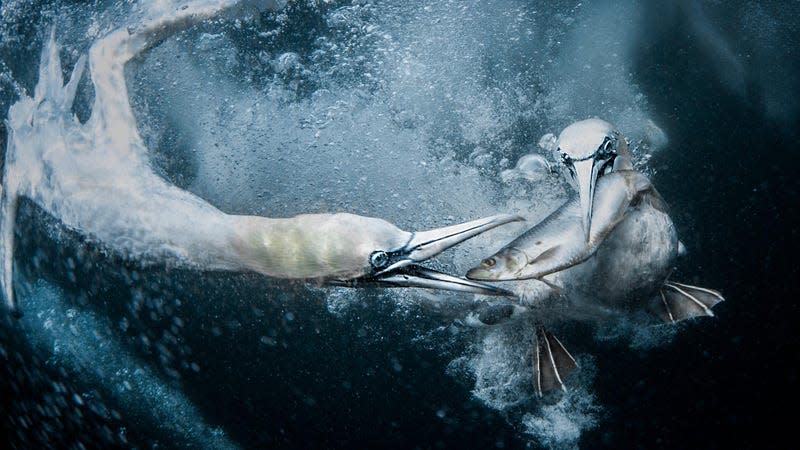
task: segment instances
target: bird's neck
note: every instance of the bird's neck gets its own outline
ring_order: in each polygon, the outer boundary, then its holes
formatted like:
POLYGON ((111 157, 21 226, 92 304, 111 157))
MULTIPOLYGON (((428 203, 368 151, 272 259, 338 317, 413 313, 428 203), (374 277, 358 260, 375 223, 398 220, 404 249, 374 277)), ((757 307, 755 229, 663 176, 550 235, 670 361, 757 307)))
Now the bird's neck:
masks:
POLYGON ((233 233, 231 237, 230 246, 236 260, 244 269, 279 278, 296 278, 287 275, 291 271, 286 265, 286 258, 282 256, 280 246, 284 246, 283 251, 289 251, 289 242, 299 240, 297 234, 302 234, 302 230, 293 230, 293 226, 288 219, 275 219, 256 216, 231 216, 233 223, 233 233))
POLYGON ((353 246, 359 245, 347 238, 346 228, 338 226, 337 215, 327 214, 307 214, 288 218, 267 218, 255 216, 232 216, 234 223, 230 247, 242 268, 273 277, 285 279, 313 279, 322 280, 358 276, 363 268, 357 258, 353 246))

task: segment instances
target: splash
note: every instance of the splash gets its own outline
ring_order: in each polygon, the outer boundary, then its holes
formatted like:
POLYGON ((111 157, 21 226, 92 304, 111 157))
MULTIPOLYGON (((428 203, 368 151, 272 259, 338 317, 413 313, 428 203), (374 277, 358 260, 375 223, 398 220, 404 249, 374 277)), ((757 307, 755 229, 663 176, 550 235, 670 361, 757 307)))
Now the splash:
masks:
POLYGON ((464 356, 453 361, 450 366, 450 373, 455 376, 469 375, 475 379, 473 395, 488 406, 501 412, 524 429, 533 441, 548 448, 575 448, 584 432, 595 428, 602 416, 603 409, 596 401, 591 389, 596 373, 595 363, 592 357, 583 354, 578 358, 579 370, 568 378, 570 388, 565 392, 550 393, 540 398, 534 391, 532 351, 535 340, 535 326, 528 320, 521 319, 504 325, 485 329, 480 334, 475 347, 464 356))
POLYGON ((492 329, 484 335, 476 356, 469 365, 476 378, 473 394, 491 407, 500 410, 506 410, 521 404, 530 399, 533 394, 533 386, 531 352, 534 340, 533 328, 521 321, 508 326, 492 329))
MULTIPOLYGON (((602 416, 602 408, 597 404, 593 394, 586 388, 580 388, 571 391, 555 404, 542 405, 536 414, 528 413, 524 414, 521 420, 526 432, 536 441, 548 449, 569 449, 578 448, 579 441, 584 432, 597 427, 602 416)), ((587 366, 584 361, 582 367, 587 366)))

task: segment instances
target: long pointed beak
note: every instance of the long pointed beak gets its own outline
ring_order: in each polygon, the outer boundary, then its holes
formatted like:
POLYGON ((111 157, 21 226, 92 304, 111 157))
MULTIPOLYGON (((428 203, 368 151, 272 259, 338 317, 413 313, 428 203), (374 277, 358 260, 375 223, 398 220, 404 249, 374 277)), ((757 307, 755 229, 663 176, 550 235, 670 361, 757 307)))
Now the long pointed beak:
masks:
POLYGON ((574 163, 574 167, 576 172, 576 180, 580 201, 582 222, 586 241, 588 242, 590 236, 594 193, 599 169, 599 165, 595 164, 594 157, 587 160, 574 163))
POLYGON ((411 239, 400 251, 402 257, 382 270, 369 276, 350 280, 333 280, 330 284, 343 286, 416 287, 489 295, 514 296, 511 292, 488 284, 454 276, 420 266, 418 263, 427 260, 464 241, 494 228, 511 222, 524 220, 521 216, 503 214, 437 229, 413 233, 411 239))
POLYGON ((437 255, 448 249, 469 239, 494 228, 511 222, 524 220, 521 216, 503 214, 484 218, 460 224, 426 231, 414 233, 411 239, 404 248, 408 259, 414 262, 421 262, 437 255))
POLYGON ((358 285, 363 286, 365 285, 384 288, 389 287, 404 287, 425 288, 494 296, 514 296, 513 292, 485 283, 461 278, 413 264, 363 280, 357 280, 353 283, 341 283, 350 286, 358 285))

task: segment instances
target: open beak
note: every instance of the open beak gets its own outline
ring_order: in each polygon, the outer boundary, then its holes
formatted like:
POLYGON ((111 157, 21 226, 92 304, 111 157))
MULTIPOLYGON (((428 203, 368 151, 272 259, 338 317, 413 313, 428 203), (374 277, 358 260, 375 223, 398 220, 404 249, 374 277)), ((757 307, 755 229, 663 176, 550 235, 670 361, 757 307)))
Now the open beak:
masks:
MULTIPOLYGON (((458 244, 469 239, 494 228, 511 222, 525 220, 521 217, 516 215, 501 214, 456 225, 420 232, 413 233, 412 237, 403 249, 408 261, 412 263, 417 263, 429 259, 458 244)), ((386 270, 391 270, 393 266, 389 266, 386 270)))
POLYGON ((589 241, 592 217, 593 201, 598 174, 602 164, 597 164, 593 157, 583 161, 575 162, 574 167, 576 174, 576 182, 580 200, 581 210, 581 215, 586 243, 589 241))
POLYGON ((519 216, 503 214, 455 225, 427 231, 413 233, 408 243, 398 251, 394 262, 376 273, 358 279, 337 281, 332 284, 351 286, 402 287, 418 287, 488 295, 497 295, 514 296, 511 292, 491 285, 454 276, 420 266, 419 263, 431 258, 456 245, 491 229, 511 222, 525 220, 519 216))
POLYGON ((496 296, 515 296, 512 292, 489 284, 450 275, 414 264, 406 266, 389 272, 384 272, 367 280, 361 280, 359 284, 367 283, 376 287, 407 287, 424 288, 496 296))

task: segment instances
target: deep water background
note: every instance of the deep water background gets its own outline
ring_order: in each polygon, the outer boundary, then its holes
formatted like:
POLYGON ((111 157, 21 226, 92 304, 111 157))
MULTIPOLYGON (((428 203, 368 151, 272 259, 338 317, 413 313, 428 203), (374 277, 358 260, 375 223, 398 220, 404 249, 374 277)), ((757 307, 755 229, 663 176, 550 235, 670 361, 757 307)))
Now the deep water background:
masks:
MULTIPOLYGON (((800 1, 765 3, 735 2, 682 2, 680 7, 650 4, 631 64, 633 80, 647 98, 654 121, 669 133, 669 147, 652 158, 653 183, 672 206, 673 219, 690 254, 681 262, 675 280, 720 288, 728 300, 715 308, 716 318, 687 324, 669 344, 638 353, 619 343, 593 347, 597 373, 593 387, 603 411, 597 427, 581 435, 580 448, 772 448, 793 440, 797 390, 800 342, 797 331, 800 236, 798 157, 800 98, 800 1), (754 31, 737 29, 741 12, 758 6, 775 18, 769 30, 756 23, 754 31), (711 40, 719 36, 741 64, 736 66, 711 40), (698 24, 697 4, 715 33, 698 24)), ((143 363, 164 368, 160 376, 185 390, 209 423, 220 425, 230 440, 249 448, 537 448, 521 430, 470 396, 471 384, 447 374, 450 356, 459 354, 458 341, 433 333, 419 340, 419 331, 445 326, 449 319, 414 306, 399 313, 390 294, 369 292, 343 314, 332 315, 325 300, 329 290, 267 281, 253 275, 203 274, 167 268, 144 268, 122 261, 63 229, 33 204, 24 203, 18 219, 17 269, 26 281, 43 278, 63 291, 73 308, 104 317, 124 344, 136 349, 143 363), (140 320, 121 330, 118 324, 132 314, 140 320), (145 306, 129 300, 139 292, 145 306), (247 298, 267 298, 256 307, 247 298)), ((114 406, 109 393, 76 378, 73 368, 44 359, 11 317, 0 317, 0 436, 13 448, 66 448, 149 447, 167 448, 181 436, 158 433, 151 423, 114 406)), ((36 67, 16 60, 26 46, 39 49, 42 29, 29 24, 16 56, 3 46, 3 71, 29 87, 34 84, 36 67)), ((3 117, 14 93, 3 91, 3 117)), ((31 6, 30 23, 37 23, 38 12, 31 6)))
MULTIPOLYGON (((610 354, 599 378, 603 400, 622 415, 612 423, 586 437, 585 448, 771 448, 790 434, 791 420, 782 413, 798 401, 798 336, 794 331, 798 323, 798 262, 796 256, 800 248, 798 172, 793 168, 800 131, 798 116, 798 76, 797 1, 771 5, 783 16, 782 32, 765 42, 735 42, 742 54, 756 53, 754 47, 768 50, 774 57, 759 69, 749 66, 741 93, 732 91, 709 68, 709 56, 703 49, 703 44, 685 20, 654 8, 651 26, 637 58, 637 79, 654 107, 658 121, 670 130, 670 153, 653 161, 660 170, 653 180, 664 197, 673 204, 673 215, 680 237, 691 251, 687 262, 674 277, 721 287, 728 300, 715 310, 718 318, 677 337, 672 345, 652 351, 645 359, 615 360, 610 354), (791 87, 780 94, 779 104, 792 114, 778 118, 765 113, 766 99, 757 72, 780 73, 791 87), (668 378, 671 389, 650 390, 651 379, 668 378)), ((734 4, 716 10, 715 23, 724 28, 742 5, 734 4)))

